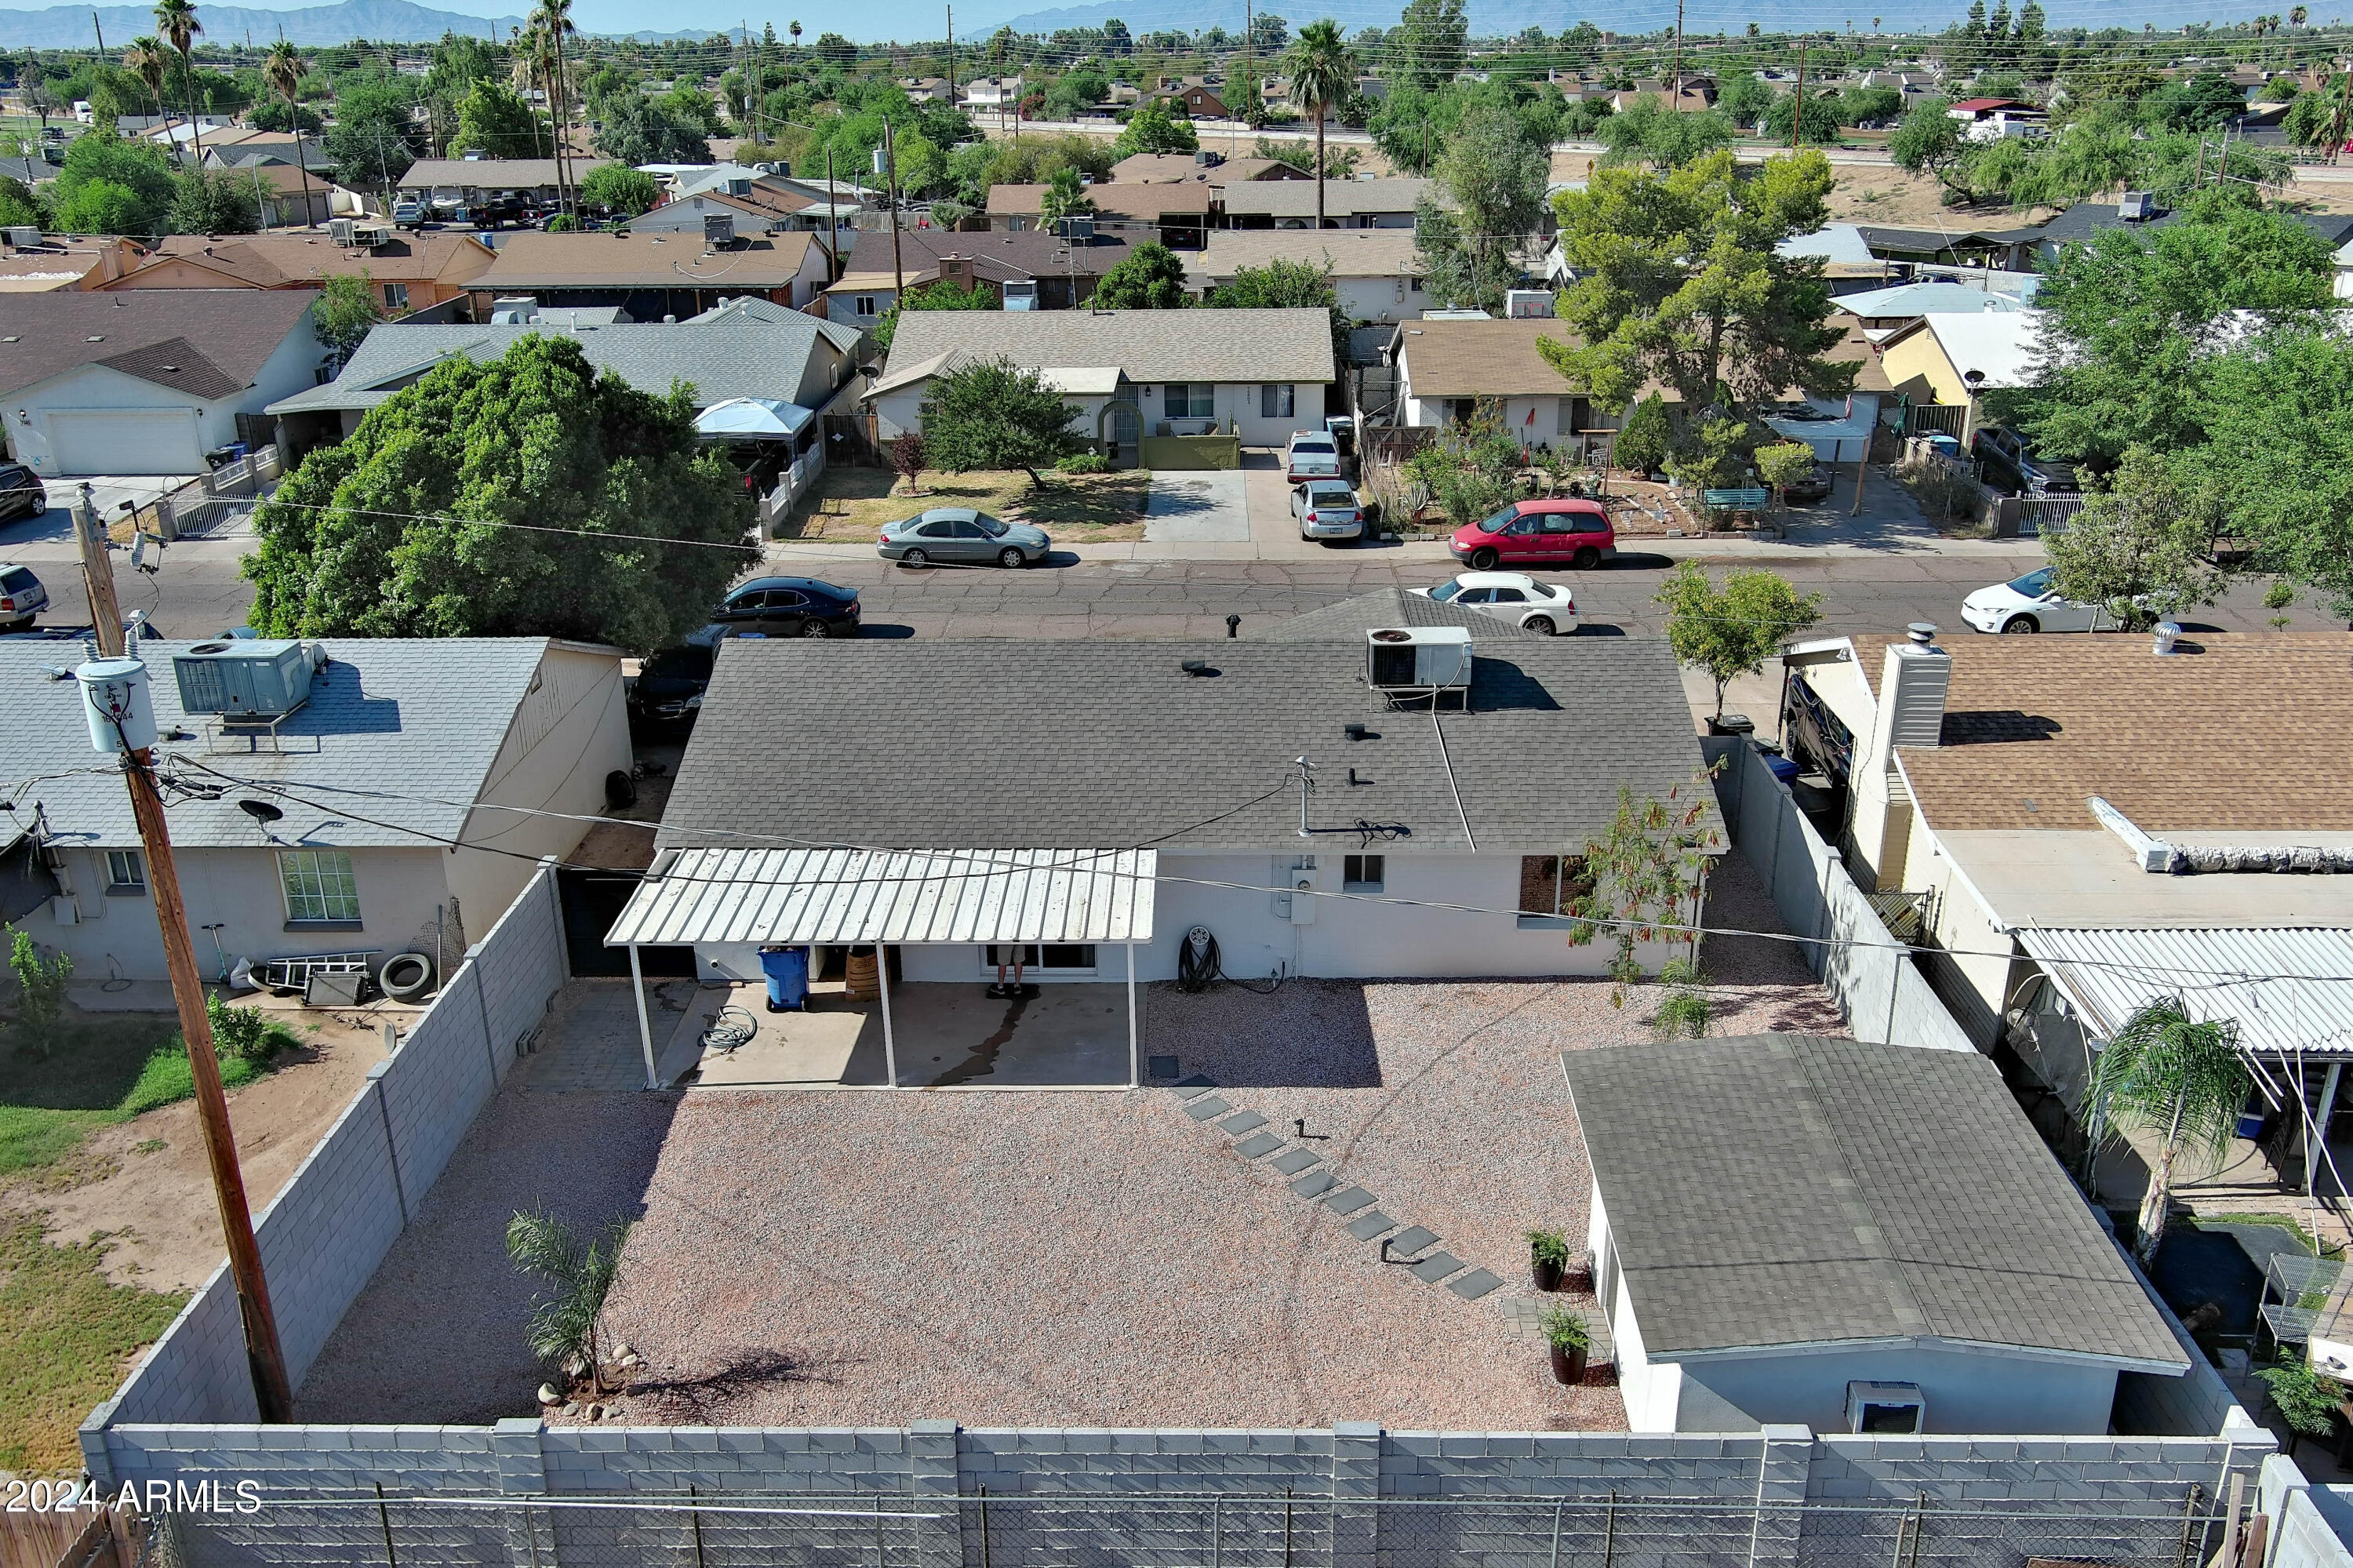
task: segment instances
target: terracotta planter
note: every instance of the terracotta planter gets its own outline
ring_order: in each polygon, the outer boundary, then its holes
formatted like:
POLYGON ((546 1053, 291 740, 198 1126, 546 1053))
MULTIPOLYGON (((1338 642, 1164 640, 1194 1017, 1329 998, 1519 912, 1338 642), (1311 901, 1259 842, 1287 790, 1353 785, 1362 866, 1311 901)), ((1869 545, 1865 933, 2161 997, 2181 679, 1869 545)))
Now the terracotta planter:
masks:
POLYGON ((1586 1347, 1567 1348, 1553 1346, 1549 1351, 1553 1374, 1556 1382, 1565 1385, 1575 1385, 1582 1382, 1587 1367, 1588 1351, 1586 1347))
POLYGON ((1560 1288, 1564 1276, 1564 1265, 1532 1255, 1531 1269, 1533 1283, 1537 1290, 1543 1292, 1556 1292, 1560 1288))

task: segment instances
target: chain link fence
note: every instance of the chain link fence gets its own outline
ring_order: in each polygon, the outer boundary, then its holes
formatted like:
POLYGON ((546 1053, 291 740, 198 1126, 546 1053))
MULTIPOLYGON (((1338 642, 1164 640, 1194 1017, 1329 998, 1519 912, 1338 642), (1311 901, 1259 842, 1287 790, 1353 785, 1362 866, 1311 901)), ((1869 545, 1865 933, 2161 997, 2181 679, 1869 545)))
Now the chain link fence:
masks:
POLYGON ((375 1495, 273 1499, 255 1512, 167 1515, 159 1532, 158 1568, 334 1565, 338 1568, 2020 1568, 2046 1560, 2116 1568, 2199 1568, 2229 1532, 2196 1493, 2171 1510, 2147 1504, 1806 1504, 1784 1510, 1700 1499, 1508 1498, 1342 1499, 1271 1494, 779 1498, 712 1494, 606 1499, 470 1499, 375 1495))

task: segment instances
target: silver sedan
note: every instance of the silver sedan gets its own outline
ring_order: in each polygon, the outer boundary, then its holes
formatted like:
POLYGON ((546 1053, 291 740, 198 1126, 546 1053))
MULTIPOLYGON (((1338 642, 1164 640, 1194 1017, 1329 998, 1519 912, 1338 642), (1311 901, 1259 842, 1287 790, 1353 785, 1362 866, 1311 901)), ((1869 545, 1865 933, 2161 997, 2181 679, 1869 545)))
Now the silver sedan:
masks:
POLYGON ((881 557, 910 567, 923 567, 934 562, 993 563, 1010 569, 1041 561, 1051 549, 1051 540, 1044 530, 1024 524, 1010 524, 969 508, 934 508, 910 518, 891 522, 882 527, 878 546, 881 557))

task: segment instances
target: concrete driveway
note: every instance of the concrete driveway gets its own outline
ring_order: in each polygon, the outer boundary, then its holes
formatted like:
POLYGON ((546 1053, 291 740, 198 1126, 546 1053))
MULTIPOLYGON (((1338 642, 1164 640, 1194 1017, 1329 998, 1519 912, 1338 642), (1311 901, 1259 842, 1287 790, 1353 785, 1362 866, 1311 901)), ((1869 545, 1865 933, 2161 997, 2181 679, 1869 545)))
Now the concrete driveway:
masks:
POLYGON ((1229 471, 1154 471, 1146 505, 1145 540, 1153 543, 1249 543, 1252 535, 1242 472, 1229 471))

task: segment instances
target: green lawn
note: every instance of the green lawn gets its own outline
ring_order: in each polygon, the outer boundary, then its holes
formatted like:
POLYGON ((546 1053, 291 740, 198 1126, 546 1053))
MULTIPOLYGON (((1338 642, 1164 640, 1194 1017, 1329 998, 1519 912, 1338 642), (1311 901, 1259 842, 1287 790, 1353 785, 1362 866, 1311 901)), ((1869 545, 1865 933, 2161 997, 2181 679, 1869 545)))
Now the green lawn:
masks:
POLYGON ((0 1469, 43 1475, 76 1469, 79 1462, 77 1430, 91 1407, 111 1394, 124 1374, 130 1355, 156 1338, 185 1303, 186 1295, 160 1293, 110 1283, 100 1269, 107 1245, 100 1240, 60 1246, 43 1241, 39 1224, 27 1216, 0 1227, 0 1469))
MULTIPOLYGON (((0 1179, 48 1168, 70 1157, 91 1131, 193 1095, 193 1080, 173 1015, 157 1013, 68 1014, 45 1051, 22 1040, 13 1028, 0 1028, 0 1179)), ((222 1061, 223 1082, 232 1089, 263 1075, 267 1067, 233 1057, 222 1061)))

